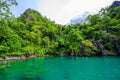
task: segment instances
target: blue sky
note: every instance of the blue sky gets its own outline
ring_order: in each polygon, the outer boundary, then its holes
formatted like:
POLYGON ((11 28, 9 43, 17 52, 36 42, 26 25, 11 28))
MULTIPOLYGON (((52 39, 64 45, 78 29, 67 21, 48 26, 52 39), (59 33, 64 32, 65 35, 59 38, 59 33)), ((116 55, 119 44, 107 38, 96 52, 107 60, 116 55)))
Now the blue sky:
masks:
POLYGON ((31 8, 36 10, 40 12, 43 16, 45 16, 59 24, 66 24, 73 18, 77 16, 83 15, 84 12, 88 12, 92 14, 93 14, 97 13, 100 9, 110 5, 113 1, 116 1, 114 0, 17 0, 18 4, 18 6, 12 6, 12 11, 13 13, 16 17, 23 13, 27 8, 31 8))
POLYGON ((13 14, 17 17, 21 15, 25 10, 29 8, 34 9, 39 11, 40 7, 39 7, 41 0, 16 0, 18 4, 17 6, 12 6, 12 8, 11 9, 13 14))

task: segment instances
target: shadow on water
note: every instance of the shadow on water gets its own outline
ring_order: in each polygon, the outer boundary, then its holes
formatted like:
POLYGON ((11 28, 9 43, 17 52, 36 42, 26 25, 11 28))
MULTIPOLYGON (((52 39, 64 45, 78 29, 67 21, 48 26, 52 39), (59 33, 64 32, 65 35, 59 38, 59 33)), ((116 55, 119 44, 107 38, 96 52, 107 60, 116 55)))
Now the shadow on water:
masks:
POLYGON ((63 76, 64 80, 70 80, 70 72, 66 71, 64 71, 63 76))
POLYGON ((42 80, 39 76, 33 77, 28 77, 24 76, 24 77, 19 78, 19 80, 42 80))

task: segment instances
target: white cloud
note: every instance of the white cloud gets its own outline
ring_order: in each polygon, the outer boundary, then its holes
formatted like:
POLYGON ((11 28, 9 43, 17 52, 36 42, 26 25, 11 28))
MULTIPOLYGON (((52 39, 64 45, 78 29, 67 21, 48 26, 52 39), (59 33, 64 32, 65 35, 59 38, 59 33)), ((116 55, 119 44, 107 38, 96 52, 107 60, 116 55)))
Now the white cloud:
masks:
POLYGON ((40 10, 39 11, 45 16, 46 16, 52 20, 54 20, 56 23, 61 24, 65 24, 72 18, 85 12, 86 11, 90 11, 88 12, 94 13, 98 12, 100 9, 110 5, 114 0, 42 0, 39 7, 40 7, 40 10))

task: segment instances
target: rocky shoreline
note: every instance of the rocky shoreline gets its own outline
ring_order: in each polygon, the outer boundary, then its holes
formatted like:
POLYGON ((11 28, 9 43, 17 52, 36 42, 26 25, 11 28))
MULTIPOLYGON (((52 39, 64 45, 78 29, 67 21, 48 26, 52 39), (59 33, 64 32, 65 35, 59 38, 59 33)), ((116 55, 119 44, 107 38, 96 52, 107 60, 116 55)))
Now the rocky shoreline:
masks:
MULTIPOLYGON (((23 55, 21 56, 8 56, 4 58, 2 57, 0 57, 0 61, 5 61, 18 60, 23 60, 28 58, 32 58, 43 57, 39 55, 31 55, 27 56, 23 55)), ((45 56, 51 56, 49 55, 42 55, 45 56)))
POLYGON ((64 54, 56 55, 51 55, 48 54, 44 55, 40 56, 42 55, 34 55, 24 56, 26 55, 18 56, 8 56, 4 58, 0 57, 0 61, 5 61, 18 60, 23 60, 29 58, 34 58, 41 57, 54 56, 74 56, 85 57, 98 56, 120 56, 118 55, 114 55, 116 54, 110 55, 68 55, 64 54))
POLYGON ((4 58, 0 57, 0 61, 4 61, 17 60, 29 58, 33 58, 37 56, 33 56, 27 57, 23 56, 19 57, 17 56, 11 57, 12 56, 4 58))

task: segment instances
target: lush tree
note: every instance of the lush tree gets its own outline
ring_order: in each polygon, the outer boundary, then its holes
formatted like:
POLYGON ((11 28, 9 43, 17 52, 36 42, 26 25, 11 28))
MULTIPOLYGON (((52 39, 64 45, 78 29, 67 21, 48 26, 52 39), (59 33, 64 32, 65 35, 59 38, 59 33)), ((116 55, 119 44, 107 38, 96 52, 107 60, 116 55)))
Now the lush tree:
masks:
POLYGON ((18 56, 23 55, 27 56, 32 55, 47 55, 45 54, 54 55, 63 55, 61 54, 70 55, 99 55, 97 54, 103 55, 108 54, 106 55, 120 54, 120 45, 119 47, 120 41, 120 7, 118 6, 114 8, 110 8, 110 7, 103 9, 105 11, 101 14, 96 14, 88 16, 88 17, 85 22, 69 25, 63 25, 57 24, 46 17, 41 15, 38 11, 30 9, 30 8, 25 11, 20 17, 16 18, 12 16, 11 17, 10 6, 15 5, 17 4, 15 0, 0 0, 0 56, 4 57, 7 56, 18 56))
POLYGON ((16 0, 0 0, 0 18, 6 18, 7 20, 8 16, 10 16, 12 14, 10 10, 10 6, 13 5, 17 5, 17 4, 16 0))

